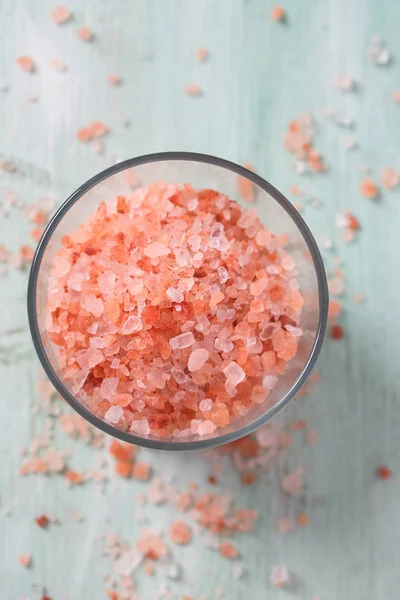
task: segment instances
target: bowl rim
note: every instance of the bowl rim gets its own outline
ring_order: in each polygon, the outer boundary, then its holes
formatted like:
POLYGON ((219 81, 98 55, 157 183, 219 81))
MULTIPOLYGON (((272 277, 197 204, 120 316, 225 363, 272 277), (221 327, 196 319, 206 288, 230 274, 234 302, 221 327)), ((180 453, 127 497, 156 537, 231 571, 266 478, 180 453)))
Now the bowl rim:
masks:
POLYGON ((326 274, 321 255, 313 235, 302 217, 286 197, 267 181, 255 173, 233 162, 207 154, 182 151, 167 151, 143 155, 120 162, 105 169, 89 179, 74 191, 59 208, 49 222, 38 244, 31 266, 27 291, 27 308, 29 325, 34 347, 46 374, 58 392, 74 410, 90 423, 109 435, 126 442, 154 449, 167 450, 195 450, 211 448, 232 442, 253 432, 276 416, 296 395, 307 379, 320 353, 327 325, 329 297, 326 274), (266 192, 283 208, 296 224, 309 250, 317 277, 319 316, 314 342, 308 358, 300 374, 293 385, 279 401, 262 415, 250 423, 236 430, 214 437, 207 437, 203 439, 187 441, 166 441, 144 438, 120 430, 100 419, 83 406, 66 388, 55 372, 47 356, 40 334, 37 317, 36 293, 39 271, 45 251, 55 229, 69 209, 88 191, 104 180, 124 170, 149 163, 163 161, 181 161, 205 163, 229 170, 249 180, 266 192))

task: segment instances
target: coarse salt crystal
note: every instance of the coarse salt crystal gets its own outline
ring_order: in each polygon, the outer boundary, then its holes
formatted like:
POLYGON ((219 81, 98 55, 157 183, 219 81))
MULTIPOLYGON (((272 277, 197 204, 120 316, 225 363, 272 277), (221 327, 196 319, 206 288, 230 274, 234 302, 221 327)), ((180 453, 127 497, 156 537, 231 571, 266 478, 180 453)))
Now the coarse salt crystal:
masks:
POLYGON ((128 318, 121 327, 120 332, 124 335, 128 335, 134 332, 139 331, 143 329, 143 323, 140 318, 134 315, 132 315, 128 317, 128 318))
POLYGON ((104 310, 104 304, 101 298, 97 298, 93 295, 89 295, 83 297, 81 305, 86 310, 95 316, 100 317, 104 310))
POLYGON ((197 429, 197 434, 201 436, 211 434, 217 429, 217 426, 210 420, 204 420, 206 421, 201 421, 197 429))
POLYGON ((156 241, 153 241, 155 242, 151 242, 144 250, 143 253, 147 256, 151 258, 155 258, 169 255, 171 250, 162 244, 156 241))
POLYGON ((278 378, 274 376, 266 375, 263 378, 263 387, 266 389, 273 389, 278 381, 278 378))
POLYGON ((211 410, 212 406, 212 400, 210 399, 203 399, 199 404, 199 410, 202 411, 207 411, 211 410))
POLYGON ((279 565, 274 565, 271 569, 271 574, 270 578, 271 584, 277 587, 284 587, 289 581, 289 574, 288 570, 286 566, 282 564, 277 564, 279 565))
POLYGON ((105 414, 105 420, 110 423, 113 424, 117 424, 123 415, 123 411, 124 412, 122 408, 118 406, 111 406, 105 414))
POLYGON ((220 283, 223 284, 227 282, 229 278, 229 274, 227 270, 223 267, 218 267, 217 270, 218 275, 220 283))
POLYGON ((146 418, 138 420, 134 420, 131 425, 130 430, 133 433, 140 435, 149 435, 150 433, 150 429, 148 421, 146 418))
POLYGON ((195 340, 192 333, 190 332, 186 332, 169 340, 169 343, 172 349, 177 350, 183 349, 189 347, 195 343, 195 340))
POLYGON ((108 378, 104 378, 102 382, 100 388, 100 396, 106 400, 111 400, 116 393, 119 382, 119 378, 115 377, 108 378))
POLYGON ((97 281, 99 286, 100 291, 104 294, 108 294, 112 293, 115 285, 116 279, 116 274, 111 271, 107 271, 104 273, 100 274, 97 281))
POLYGON ((204 348, 198 348, 192 352, 189 358, 188 364, 188 368, 190 372, 195 372, 202 368, 205 363, 209 357, 209 352, 204 348))
POLYGON ((167 296, 169 297, 171 301, 178 303, 183 302, 184 298, 183 290, 179 288, 169 287, 166 291, 167 296))
POLYGON ((229 352, 233 349, 234 345, 233 344, 230 340, 222 338, 216 338, 215 343, 215 348, 220 351, 223 352, 229 352))
POLYGON ((227 379, 227 383, 234 387, 235 387, 245 379, 246 375, 243 369, 233 360, 228 366, 223 369, 223 371, 227 379))
POLYGON ((290 495, 297 495, 301 491, 303 483, 302 475, 301 471, 296 471, 283 477, 281 482, 281 486, 284 491, 290 495))

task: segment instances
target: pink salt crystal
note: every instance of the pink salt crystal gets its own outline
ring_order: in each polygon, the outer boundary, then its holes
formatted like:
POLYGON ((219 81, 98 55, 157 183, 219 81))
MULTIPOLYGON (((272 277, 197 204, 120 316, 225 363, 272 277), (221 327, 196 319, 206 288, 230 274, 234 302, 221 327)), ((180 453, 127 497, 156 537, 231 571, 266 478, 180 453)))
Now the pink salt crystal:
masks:
POLYGON ((224 227, 222 223, 216 222, 211 228, 209 236, 208 244, 210 248, 217 249, 221 251, 225 250, 230 246, 225 236, 224 227))
POLYGON ((227 282, 229 278, 229 274, 227 270, 223 267, 218 267, 217 270, 218 275, 220 283, 223 284, 227 282))
POLYGON ((94 349, 92 350, 88 350, 81 355, 77 356, 77 360, 80 365, 83 369, 89 368, 89 369, 94 367, 98 364, 102 362, 104 358, 103 353, 98 349, 94 349))
POLYGON ((289 581, 289 574, 288 570, 286 566, 282 564, 277 564, 279 565, 275 565, 271 568, 271 572, 270 581, 273 586, 281 588, 285 586, 289 581))
POLYGON ((169 255, 171 250, 162 244, 156 241, 149 243, 148 245, 143 251, 145 255, 151 258, 155 258, 169 255))
POLYGON ((170 339, 169 342, 170 345, 173 350, 180 350, 189 347, 195 343, 195 340, 192 333, 191 332, 187 332, 175 337, 170 339))
POLYGON ((128 335, 134 332, 139 331, 143 329, 143 325, 142 320, 138 317, 134 315, 130 315, 127 319, 122 326, 120 330, 121 334, 126 335, 128 335))
POLYGON ((104 310, 104 304, 102 300, 93 295, 89 295, 83 297, 81 304, 83 308, 95 316, 100 317, 104 310))
POLYGON ((121 407, 125 407, 132 403, 133 399, 131 395, 127 393, 123 393, 121 394, 117 394, 114 400, 115 404, 121 407))
POLYGON ((292 519, 286 518, 279 518, 277 522, 277 528, 279 532, 280 533, 285 534, 293 531, 294 529, 294 523, 292 519))
POLYGON ((146 418, 145 418, 138 420, 134 420, 131 425, 130 430, 133 433, 139 435, 149 435, 150 433, 150 429, 148 421, 146 418))
POLYGON ((295 265, 295 263, 293 259, 290 255, 286 255, 282 260, 282 266, 285 270, 290 271, 294 269, 295 265))
POLYGON ((270 390, 273 389, 278 381, 278 378, 275 376, 265 375, 263 378, 263 387, 270 390))
POLYGON ((100 396, 106 400, 110 400, 116 393, 119 382, 119 378, 115 377, 108 378, 104 378, 102 382, 100 388, 100 396))
POLYGON ((184 298, 184 295, 181 289, 172 287, 169 287, 166 291, 167 296, 169 297, 171 301, 178 303, 183 302, 184 298))
POLYGON ((258 296, 262 294, 266 288, 268 284, 268 280, 265 278, 258 280, 250 285, 250 291, 253 296, 258 296))
POLYGON ((128 285, 129 293, 135 296, 135 295, 139 295, 143 291, 144 285, 143 280, 141 279, 133 278, 128 285))
POLYGON ((224 292, 218 291, 216 292, 211 294, 210 302, 209 305, 211 309, 218 305, 221 301, 223 301, 225 297, 223 293, 224 292))
POLYGON ((82 286, 85 279, 85 274, 82 272, 76 271, 72 272, 68 280, 68 287, 73 290, 78 291, 82 291, 82 286))
POLYGON ((272 235, 271 234, 268 230, 262 230, 257 233, 255 238, 257 245, 261 246, 262 247, 266 247, 269 243, 271 239, 272 235))
POLYGON ((116 280, 116 274, 111 271, 107 271, 104 273, 99 275, 97 282, 100 290, 103 294, 111 294, 114 288, 116 280))
POLYGON ((230 340, 222 338, 216 338, 215 343, 215 348, 220 351, 225 352, 229 352, 233 349, 234 345, 233 344, 230 340))
POLYGON ((315 445, 317 442, 317 431, 316 429, 312 429, 307 433, 307 437, 306 440, 308 445, 315 445))
POLYGON ((58 275, 61 277, 65 276, 70 270, 71 266, 69 259, 65 256, 61 255, 54 257, 54 263, 55 269, 58 275))
POLYGON ((303 335, 303 331, 301 328, 292 326, 292 325, 289 324, 285 326, 285 329, 294 337, 300 337, 303 335))
POLYGON ((19 556, 18 560, 20 565, 26 568, 28 568, 30 565, 31 567, 32 559, 31 555, 27 554, 23 554, 19 556))
POLYGON ((90 338, 89 342, 91 347, 100 349, 106 347, 106 340, 102 337, 98 337, 94 336, 90 338))
POLYGON ((118 423, 121 418, 122 417, 124 412, 122 408, 119 406, 111 406, 105 414, 104 419, 108 422, 112 424, 114 424, 118 423))
POLYGON ((198 435, 202 436, 212 434, 217 428, 217 426, 210 420, 204 420, 206 421, 201 421, 197 429, 197 431, 198 435))
POLYGON ((300 471, 296 471, 283 477, 281 481, 281 487, 287 494, 292 495, 297 495, 302 489, 303 482, 302 475, 300 471))
POLYGON ((229 365, 224 368, 223 371, 227 379, 227 383, 229 383, 233 387, 235 387, 245 379, 246 375, 243 369, 233 360, 229 365))
POLYGON ((194 372, 200 370, 209 358, 209 353, 206 349, 202 348, 198 348, 192 352, 189 358, 188 364, 188 368, 190 372, 194 372))
POLYGON ((203 399, 199 404, 199 410, 205 412, 203 411, 207 411, 211 410, 212 406, 212 400, 210 399, 203 399))

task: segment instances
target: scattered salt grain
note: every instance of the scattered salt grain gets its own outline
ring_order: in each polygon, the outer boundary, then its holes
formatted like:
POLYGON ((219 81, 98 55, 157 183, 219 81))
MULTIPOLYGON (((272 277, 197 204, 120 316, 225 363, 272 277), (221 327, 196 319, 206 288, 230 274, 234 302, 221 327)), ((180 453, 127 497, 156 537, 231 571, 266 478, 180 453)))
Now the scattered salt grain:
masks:
POLYGON ((299 494, 302 489, 303 481, 302 472, 298 470, 298 471, 289 474, 283 477, 281 481, 281 487, 287 494, 291 495, 295 495, 299 494))
POLYGON ((375 35, 370 46, 368 50, 368 55, 371 61, 377 66, 386 66, 390 63, 392 58, 391 53, 382 40, 379 36, 375 35))
POLYGON ((286 566, 282 564, 277 564, 279 565, 274 565, 271 569, 270 581, 273 586, 280 588, 284 587, 288 584, 289 580, 289 574, 288 570, 286 566))

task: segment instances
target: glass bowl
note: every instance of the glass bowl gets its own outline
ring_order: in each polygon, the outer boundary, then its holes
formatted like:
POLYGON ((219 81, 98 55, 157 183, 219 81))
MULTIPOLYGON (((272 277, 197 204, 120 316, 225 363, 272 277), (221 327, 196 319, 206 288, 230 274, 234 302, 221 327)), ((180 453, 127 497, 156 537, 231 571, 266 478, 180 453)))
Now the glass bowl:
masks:
POLYGON ((153 448, 168 450, 188 450, 209 448, 227 443, 249 434, 277 415, 295 396, 307 379, 319 354, 326 329, 328 306, 328 291, 324 266, 315 241, 305 222, 289 201, 270 184, 246 168, 225 160, 207 155, 184 152, 167 152, 146 155, 125 161, 108 168, 85 183, 70 196, 58 210, 49 223, 38 245, 32 265, 28 288, 28 317, 34 345, 45 372, 61 396, 85 419, 108 434, 127 442, 153 448), (263 404, 255 405, 246 415, 236 419, 223 429, 218 429, 209 436, 193 436, 182 438, 161 438, 150 435, 142 437, 119 429, 97 417, 73 395, 70 384, 63 379, 52 344, 46 331, 46 306, 48 280, 54 256, 60 250, 62 237, 80 226, 102 201, 120 194, 129 194, 134 187, 151 184, 157 181, 172 183, 189 183, 196 189, 210 188, 225 194, 248 208, 254 208, 262 222, 276 235, 286 234, 288 240, 286 248, 295 261, 298 281, 304 302, 300 325, 303 330, 297 354, 288 364, 284 374, 280 376, 277 384, 263 404), (237 185, 248 193, 253 196, 251 205, 241 200, 237 185))

